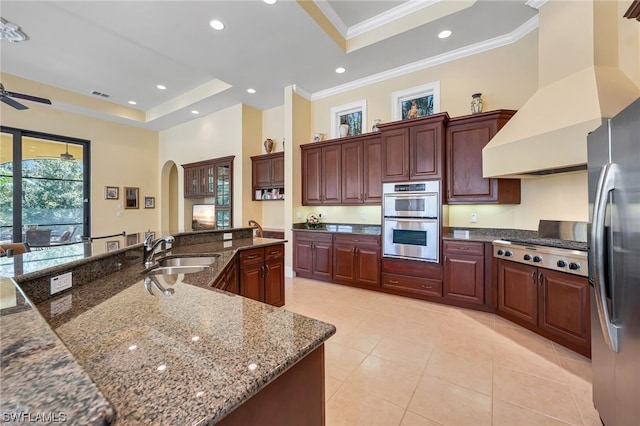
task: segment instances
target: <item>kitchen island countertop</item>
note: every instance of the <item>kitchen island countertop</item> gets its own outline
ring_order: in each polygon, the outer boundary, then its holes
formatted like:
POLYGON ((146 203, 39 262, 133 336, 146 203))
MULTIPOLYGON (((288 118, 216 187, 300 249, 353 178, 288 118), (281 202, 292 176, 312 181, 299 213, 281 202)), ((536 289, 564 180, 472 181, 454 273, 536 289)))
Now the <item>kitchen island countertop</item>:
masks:
MULTIPOLYGON (((164 296, 153 283, 145 287, 142 274, 142 264, 126 264, 118 271, 38 303, 39 314, 28 302, 20 321, 25 322, 18 343, 2 338, 3 412, 14 412, 22 407, 34 407, 41 411, 58 412, 65 410, 69 424, 109 424, 115 418, 115 424, 214 424, 238 407, 319 346, 336 331, 332 325, 209 287, 237 250, 275 244, 283 241, 256 238, 234 241, 233 248, 220 251, 220 245, 206 243, 176 246, 171 254, 192 254, 215 253, 220 256, 208 271, 193 274, 157 275, 158 285, 175 290, 171 296, 164 296), (67 359, 79 377, 69 376, 63 366, 52 363, 39 392, 29 395, 8 390, 20 385, 16 379, 34 373, 30 364, 16 361, 23 348, 34 342, 45 348, 58 338, 63 360, 67 359), (50 396, 51 389, 70 391, 63 402, 50 396), (31 325, 39 321, 43 327, 32 333, 31 325), (42 316, 47 319, 51 328, 44 324, 42 316), (88 420, 89 413, 97 416, 88 420)), ((3 330, 7 320, 19 320, 15 308, 3 311, 3 330)), ((16 284, 4 279, 2 285, 16 284)))

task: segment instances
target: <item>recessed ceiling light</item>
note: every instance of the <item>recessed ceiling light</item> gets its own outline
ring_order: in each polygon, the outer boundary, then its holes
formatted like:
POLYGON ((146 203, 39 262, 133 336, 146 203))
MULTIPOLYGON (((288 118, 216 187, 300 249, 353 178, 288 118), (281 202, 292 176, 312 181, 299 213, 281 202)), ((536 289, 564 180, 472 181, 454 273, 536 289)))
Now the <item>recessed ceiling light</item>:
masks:
POLYGON ((341 74, 345 72, 347 70, 343 67, 340 67, 336 68, 335 72, 339 74, 341 74))
POLYGON ((278 2, 276 1, 278 0, 262 0, 267 4, 272 5, 278 2))
POLYGON ((159 83, 156 87, 161 90, 166 90, 166 86, 160 84, 159 83))
POLYGON ((443 39, 450 37, 452 35, 452 31, 450 30, 443 30, 438 34, 438 38, 443 39))
POLYGON ((253 88, 248 88, 247 91, 248 93, 252 94, 256 93, 256 90, 253 88))
POLYGON ((199 111, 195 110, 192 110, 191 113, 195 115, 199 114, 199 111))
POLYGON ((127 102, 129 103, 128 104, 132 105, 136 105, 138 103, 135 101, 131 100, 127 102))
POLYGON ((209 23, 209 24, 214 30, 218 30, 219 31, 224 29, 224 25, 221 21, 217 20, 211 20, 209 23))

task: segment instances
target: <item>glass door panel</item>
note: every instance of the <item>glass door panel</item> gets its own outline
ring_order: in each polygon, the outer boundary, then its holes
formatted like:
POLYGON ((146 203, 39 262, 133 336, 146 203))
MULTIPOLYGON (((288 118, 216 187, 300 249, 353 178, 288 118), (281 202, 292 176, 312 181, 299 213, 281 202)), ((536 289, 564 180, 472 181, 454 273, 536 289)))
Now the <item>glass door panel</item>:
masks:
POLYGON ((216 227, 219 229, 229 229, 231 226, 230 215, 230 211, 228 210, 217 210, 216 213, 216 227))
POLYGON ((44 246, 59 243, 69 243, 75 241, 83 234, 84 198, 84 181, 83 146, 70 143, 66 143, 25 136, 22 140, 22 210, 23 240, 33 247, 44 246))
POLYGON ((0 133, 0 244, 13 242, 13 134, 0 133))
POLYGON ((231 165, 227 164, 217 166, 217 171, 216 204, 220 206, 230 206, 230 166, 231 165))

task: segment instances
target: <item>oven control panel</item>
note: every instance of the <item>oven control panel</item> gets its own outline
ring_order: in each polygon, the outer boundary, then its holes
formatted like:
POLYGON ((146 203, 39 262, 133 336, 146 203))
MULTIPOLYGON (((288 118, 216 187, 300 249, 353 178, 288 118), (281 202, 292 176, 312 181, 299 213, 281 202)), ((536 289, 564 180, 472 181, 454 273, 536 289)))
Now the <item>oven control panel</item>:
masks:
POLYGON ((534 266, 582 276, 588 276, 587 257, 587 252, 580 251, 540 246, 517 244, 506 241, 498 240, 493 242, 493 253, 494 257, 519 263, 528 264, 534 266))

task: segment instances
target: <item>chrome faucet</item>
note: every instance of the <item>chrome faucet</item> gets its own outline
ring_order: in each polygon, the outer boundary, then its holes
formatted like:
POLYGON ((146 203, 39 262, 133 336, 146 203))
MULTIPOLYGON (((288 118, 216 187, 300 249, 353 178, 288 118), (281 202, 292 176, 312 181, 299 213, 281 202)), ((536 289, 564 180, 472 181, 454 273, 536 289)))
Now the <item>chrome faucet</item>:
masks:
POLYGON ((176 291, 172 288, 165 289, 158 281, 156 277, 152 275, 152 276, 145 277, 143 282, 145 288, 151 296, 155 296, 151 288, 151 284, 164 295, 169 296, 173 295, 176 291))
POLYGON ((152 234, 145 238, 144 244, 143 257, 143 264, 145 267, 149 267, 153 265, 153 259, 155 252, 156 248, 161 244, 165 243, 165 251, 166 249, 166 243, 173 243, 176 239, 171 235, 160 238, 152 243, 151 241, 153 236, 152 234))

